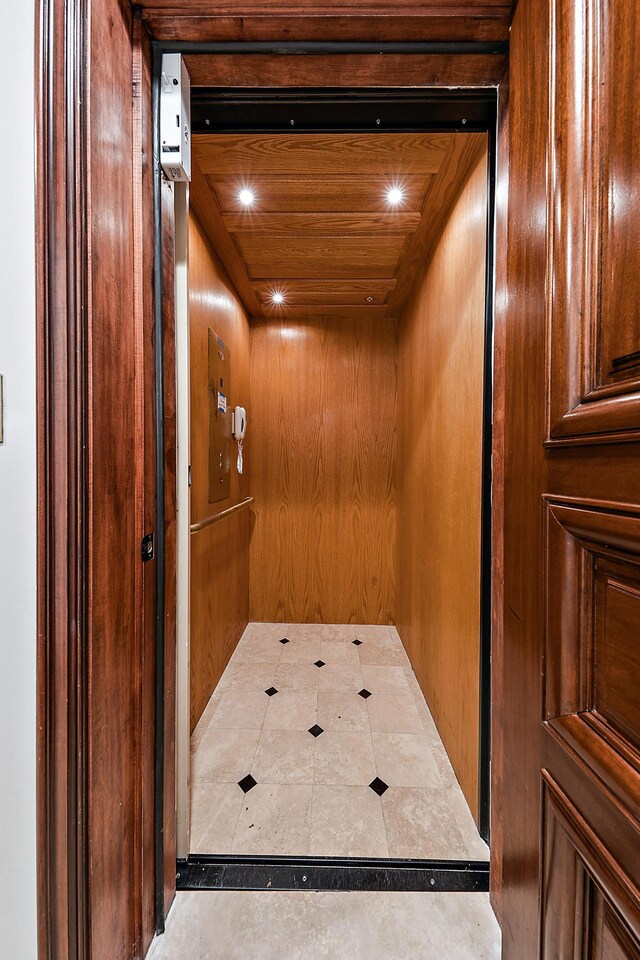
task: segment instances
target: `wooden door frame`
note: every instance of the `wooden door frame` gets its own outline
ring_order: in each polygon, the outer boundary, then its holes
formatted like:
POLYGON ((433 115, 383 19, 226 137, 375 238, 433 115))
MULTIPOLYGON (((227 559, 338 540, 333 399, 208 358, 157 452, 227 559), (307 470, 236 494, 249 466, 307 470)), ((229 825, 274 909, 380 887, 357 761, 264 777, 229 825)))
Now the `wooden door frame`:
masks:
MULTIPOLYGON (((92 369, 87 340, 89 258, 87 177, 90 130, 87 121, 87 59, 91 55, 86 34, 89 0, 39 0, 36 25, 37 209, 36 248, 37 275, 38 461, 38 671, 37 675, 38 733, 38 949, 41 960, 80 960, 87 957, 90 903, 87 821, 87 634, 92 619, 86 591, 88 572, 88 461, 92 452, 87 416, 92 369)), ((172 671, 168 645, 159 649, 155 676, 162 676, 164 696, 156 703, 156 726, 165 745, 165 785, 160 795, 156 788, 156 816, 169 825, 172 795, 172 671)), ((156 849, 156 901, 159 929, 174 888, 174 879, 167 874, 175 860, 170 825, 160 849, 156 849)), ((166 516, 159 516, 166 539, 167 558, 175 545, 175 500, 171 499, 176 467, 168 453, 158 472, 158 492, 164 494, 166 516)), ((494 509, 493 656, 500 648, 502 599, 499 556, 502 543, 501 512, 494 509)), ((170 637, 175 627, 175 587, 167 579, 164 610, 158 604, 158 620, 170 637)), ((494 496, 501 488, 502 457, 499 418, 494 420, 494 496)), ((170 392, 164 394, 164 409, 157 409, 159 427, 176 419, 170 392)), ((173 260, 170 239, 164 235, 162 254, 166 275, 173 260)), ((166 350, 156 366, 156 377, 172 369, 166 350)), ((494 411, 501 409, 500 379, 494 377, 494 411)), ((171 313, 166 296, 163 302, 165 333, 171 330, 171 313)), ((501 845, 494 829, 492 841, 492 870, 501 845)), ((165 587, 165 576, 159 564, 158 583, 165 587)))

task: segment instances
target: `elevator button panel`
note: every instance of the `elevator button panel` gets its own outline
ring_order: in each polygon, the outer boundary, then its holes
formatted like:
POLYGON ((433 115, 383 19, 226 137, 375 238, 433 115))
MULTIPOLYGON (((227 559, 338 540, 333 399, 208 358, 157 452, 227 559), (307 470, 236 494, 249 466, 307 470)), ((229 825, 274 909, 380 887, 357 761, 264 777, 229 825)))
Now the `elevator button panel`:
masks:
POLYGON ((223 340, 210 328, 208 339, 208 373, 209 435, 209 502, 213 503, 228 498, 230 494, 231 433, 231 408, 229 403, 230 379, 230 355, 223 340))

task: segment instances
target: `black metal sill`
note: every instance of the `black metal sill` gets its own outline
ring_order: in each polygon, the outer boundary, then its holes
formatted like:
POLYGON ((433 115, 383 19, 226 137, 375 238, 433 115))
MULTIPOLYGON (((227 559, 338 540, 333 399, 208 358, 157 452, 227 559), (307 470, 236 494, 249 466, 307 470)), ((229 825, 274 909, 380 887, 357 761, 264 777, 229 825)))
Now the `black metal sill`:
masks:
POLYGON ((341 891, 440 892, 487 892, 489 888, 489 863, 482 861, 313 857, 264 857, 191 854, 188 859, 177 861, 177 890, 237 890, 242 891, 281 890, 341 891))

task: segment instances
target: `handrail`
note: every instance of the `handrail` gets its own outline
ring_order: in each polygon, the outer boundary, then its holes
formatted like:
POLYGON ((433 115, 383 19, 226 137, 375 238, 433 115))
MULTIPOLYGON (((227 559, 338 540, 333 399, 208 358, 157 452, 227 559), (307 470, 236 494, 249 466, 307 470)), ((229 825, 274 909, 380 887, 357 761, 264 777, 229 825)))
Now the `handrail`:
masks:
POLYGON ((250 496, 209 517, 202 521, 190 525, 190 532, 195 533, 247 507, 254 502, 254 497, 250 496))

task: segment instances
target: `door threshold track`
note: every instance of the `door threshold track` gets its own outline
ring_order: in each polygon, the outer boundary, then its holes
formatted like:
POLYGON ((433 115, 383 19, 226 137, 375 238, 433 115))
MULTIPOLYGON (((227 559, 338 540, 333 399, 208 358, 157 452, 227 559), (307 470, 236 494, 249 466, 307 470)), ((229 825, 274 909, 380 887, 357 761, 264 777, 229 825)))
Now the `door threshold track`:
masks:
POLYGON ((176 890, 237 890, 242 891, 275 890, 430 892, 489 892, 489 863, 484 861, 339 857, 270 857, 192 854, 185 860, 177 860, 176 890))

